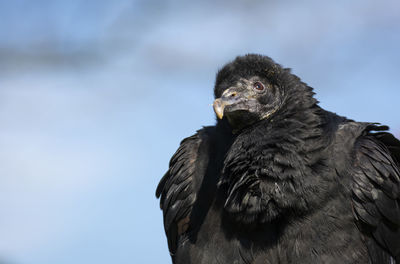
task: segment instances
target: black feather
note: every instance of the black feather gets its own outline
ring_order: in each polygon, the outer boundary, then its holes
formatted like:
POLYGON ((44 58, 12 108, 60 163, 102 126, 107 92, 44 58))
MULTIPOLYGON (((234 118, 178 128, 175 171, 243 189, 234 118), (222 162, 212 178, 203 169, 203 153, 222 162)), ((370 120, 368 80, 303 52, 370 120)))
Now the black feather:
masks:
POLYGON ((212 127, 206 127, 184 140, 170 161, 168 170, 161 180, 156 191, 164 217, 164 225, 173 262, 177 264, 190 263, 349 263, 400 264, 400 142, 380 124, 356 122, 324 110, 318 106, 313 90, 287 69, 265 56, 250 54, 236 59, 222 68, 218 73, 214 91, 215 97, 228 102, 223 113, 225 117, 212 127), (265 90, 253 91, 254 82, 261 82, 265 90), (223 97, 228 93, 237 99, 223 97))

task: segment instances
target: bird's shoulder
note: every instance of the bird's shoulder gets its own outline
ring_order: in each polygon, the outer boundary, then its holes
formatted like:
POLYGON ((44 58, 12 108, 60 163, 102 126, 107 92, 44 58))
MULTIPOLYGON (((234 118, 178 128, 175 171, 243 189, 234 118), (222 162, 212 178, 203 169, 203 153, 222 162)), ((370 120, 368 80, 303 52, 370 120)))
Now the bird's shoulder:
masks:
POLYGON ((213 135, 215 132, 215 127, 205 127, 199 130, 193 135, 182 140, 179 147, 170 160, 169 167, 167 171, 159 183, 156 191, 156 195, 160 200, 160 206, 163 211, 164 219, 164 226, 168 241, 168 244, 171 254, 175 253, 178 242, 180 238, 190 227, 191 217, 191 213, 193 206, 196 201, 198 192, 202 183, 208 165, 210 148, 213 135))
POLYGON ((400 162, 400 141, 387 131, 388 127, 374 124, 363 124, 364 128, 355 141, 352 155, 353 159, 352 184, 352 204, 354 216, 357 224, 366 242, 372 263, 392 263, 391 258, 395 258, 399 264, 400 260, 400 162))

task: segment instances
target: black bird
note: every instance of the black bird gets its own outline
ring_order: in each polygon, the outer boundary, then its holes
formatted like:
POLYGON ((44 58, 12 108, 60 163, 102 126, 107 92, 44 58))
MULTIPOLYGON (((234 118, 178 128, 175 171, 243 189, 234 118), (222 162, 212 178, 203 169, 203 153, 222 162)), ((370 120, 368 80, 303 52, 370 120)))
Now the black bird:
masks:
POLYGON ((216 125, 202 128, 194 135, 183 140, 170 162, 169 169, 159 183, 156 193, 163 211, 165 230, 173 263, 179 264, 196 263, 342 263, 400 264, 400 141, 387 131, 388 127, 375 123, 357 122, 324 110, 319 106, 312 89, 287 69, 265 56, 250 54, 238 57, 218 71, 214 92, 216 98, 213 105, 218 119, 216 125))

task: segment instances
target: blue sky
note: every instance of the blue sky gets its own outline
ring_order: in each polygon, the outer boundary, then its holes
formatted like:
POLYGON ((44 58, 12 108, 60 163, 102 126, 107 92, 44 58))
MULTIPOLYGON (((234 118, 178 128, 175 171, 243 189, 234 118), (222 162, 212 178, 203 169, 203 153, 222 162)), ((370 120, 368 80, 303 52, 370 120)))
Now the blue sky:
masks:
POLYGON ((183 138, 189 136, 204 125, 213 125, 215 119, 211 106, 214 80, 217 70, 238 55, 248 53, 261 53, 288 67, 314 88, 322 107, 357 120, 380 122, 390 125, 395 135, 400 136, 400 120, 398 116, 399 88, 400 5, 398 1, 305 1, 300 2, 288 1, 138 1, 0 1, 0 129, 0 262, 13 264, 114 263, 170 263, 158 202, 154 196, 155 187, 167 168, 169 159, 183 138))

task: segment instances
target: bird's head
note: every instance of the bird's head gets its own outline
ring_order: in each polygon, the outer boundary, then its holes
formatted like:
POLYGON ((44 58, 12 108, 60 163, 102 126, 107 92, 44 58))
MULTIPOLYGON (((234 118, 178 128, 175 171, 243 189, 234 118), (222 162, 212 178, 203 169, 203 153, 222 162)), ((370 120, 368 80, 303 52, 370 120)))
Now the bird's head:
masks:
POLYGON ((291 74, 289 69, 285 69, 268 57, 254 54, 248 54, 250 55, 240 56, 230 63, 226 65, 218 72, 214 92, 216 98, 213 104, 214 111, 219 119, 226 117, 234 132, 238 131, 259 121, 272 118, 283 106, 287 98, 293 91, 289 91, 288 86, 292 90, 297 87, 296 82, 306 87, 297 77, 291 74))

